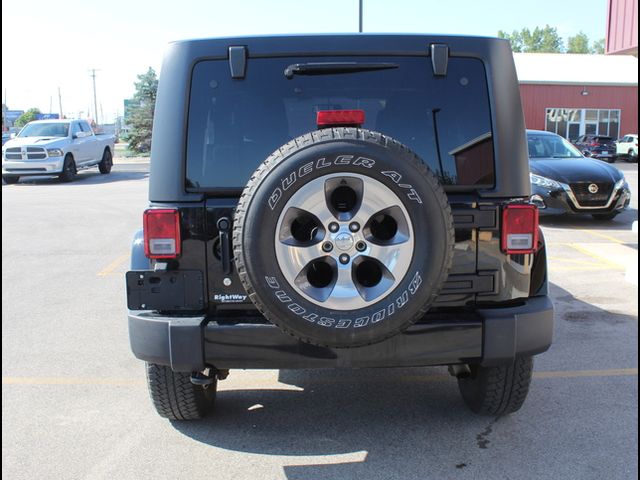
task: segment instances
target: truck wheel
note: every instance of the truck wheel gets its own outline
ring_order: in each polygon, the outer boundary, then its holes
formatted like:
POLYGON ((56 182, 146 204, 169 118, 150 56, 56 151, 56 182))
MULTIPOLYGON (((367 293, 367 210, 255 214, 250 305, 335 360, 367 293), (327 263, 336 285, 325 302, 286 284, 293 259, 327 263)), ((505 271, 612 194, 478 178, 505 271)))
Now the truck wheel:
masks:
POLYGON ((65 183, 71 182, 75 179, 77 172, 76 165, 73 159, 69 154, 64 158, 63 169, 59 176, 59 181, 65 183))
POLYGON ((635 163, 639 162, 638 161, 638 156, 634 150, 633 149, 629 149, 627 156, 627 161, 635 163))
POLYGON ((98 165, 100 174, 109 174, 112 168, 113 163, 112 159, 112 155, 109 149, 105 149, 103 154, 102 159, 98 165))
POLYGON ((19 176, 9 175, 3 175, 2 177, 3 181, 7 184, 14 184, 18 183, 20 177, 19 176))
POLYGON ((233 239, 236 267, 249 297, 268 320, 302 341, 323 346, 343 348, 373 344, 399 333, 422 317, 433 303, 448 274, 452 260, 454 241, 453 219, 446 195, 436 177, 414 153, 396 141, 379 133, 354 128, 333 128, 306 134, 281 147, 260 166, 245 188, 235 213, 233 239))
POLYGON ((485 367, 477 365, 470 365, 471 373, 468 377, 458 378, 459 389, 466 404, 473 412, 488 415, 500 415, 513 413, 519 410, 524 402, 528 392, 533 370, 533 357, 517 357, 513 364, 490 367, 485 367))
POLYGON ((190 381, 191 374, 182 372, 174 372, 170 367, 146 362, 147 382, 150 397, 157 412, 160 416, 173 420, 189 420, 203 418, 213 407, 216 395, 217 380, 206 387, 195 385, 190 381))

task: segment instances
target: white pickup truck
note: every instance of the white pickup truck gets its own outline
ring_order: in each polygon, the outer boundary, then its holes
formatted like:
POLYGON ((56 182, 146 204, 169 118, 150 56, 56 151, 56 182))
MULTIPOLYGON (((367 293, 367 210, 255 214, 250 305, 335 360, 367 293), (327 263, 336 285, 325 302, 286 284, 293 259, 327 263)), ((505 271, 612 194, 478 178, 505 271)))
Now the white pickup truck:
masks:
POLYGON ((21 176, 57 176, 63 182, 69 182, 74 179, 78 170, 96 166, 103 175, 111 172, 115 139, 113 135, 96 135, 86 120, 42 120, 31 122, 24 126, 15 138, 6 142, 2 147, 2 178, 7 184, 17 183, 21 176))

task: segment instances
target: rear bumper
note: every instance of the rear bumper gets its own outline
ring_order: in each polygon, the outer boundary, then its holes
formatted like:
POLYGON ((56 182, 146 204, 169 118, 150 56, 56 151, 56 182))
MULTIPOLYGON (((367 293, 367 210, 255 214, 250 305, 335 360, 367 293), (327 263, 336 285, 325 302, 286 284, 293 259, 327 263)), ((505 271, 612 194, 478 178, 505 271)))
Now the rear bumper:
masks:
POLYGON ((128 317, 131 348, 136 357, 144 361, 171 366, 174 371, 198 371, 210 366, 220 369, 242 368, 248 369, 421 366, 472 363, 491 365, 511 362, 518 355, 534 355, 546 351, 551 344, 553 335, 553 305, 547 296, 529 298, 519 307, 479 309, 473 315, 465 314, 458 317, 451 314, 444 316, 429 315, 428 322, 415 324, 403 333, 374 345, 347 349, 319 347, 301 342, 270 324, 241 323, 221 325, 204 317, 168 317, 145 311, 130 311, 128 317))

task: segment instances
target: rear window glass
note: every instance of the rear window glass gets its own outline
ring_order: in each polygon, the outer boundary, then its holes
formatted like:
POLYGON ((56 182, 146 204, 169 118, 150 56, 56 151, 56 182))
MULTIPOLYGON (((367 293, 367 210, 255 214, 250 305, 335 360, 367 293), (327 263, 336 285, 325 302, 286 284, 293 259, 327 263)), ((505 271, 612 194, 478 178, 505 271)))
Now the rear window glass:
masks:
POLYGON ((612 137, 604 136, 597 136, 599 137, 595 137, 595 141, 604 142, 608 142, 613 140, 612 137))
POLYGON ((191 190, 242 188, 259 164, 281 145, 301 135, 316 129, 316 112, 323 110, 360 109, 365 111, 366 119, 363 128, 378 131, 399 140, 417 153, 440 178, 444 185, 491 187, 494 183, 494 168, 491 120, 485 72, 481 61, 467 58, 450 58, 447 77, 435 77, 432 72, 431 59, 427 57, 290 57, 249 59, 245 79, 231 79, 228 60, 210 60, 197 63, 193 69, 188 121, 186 186, 191 190), (285 77, 284 70, 291 64, 314 62, 381 62, 398 64, 398 68, 354 73, 285 77))

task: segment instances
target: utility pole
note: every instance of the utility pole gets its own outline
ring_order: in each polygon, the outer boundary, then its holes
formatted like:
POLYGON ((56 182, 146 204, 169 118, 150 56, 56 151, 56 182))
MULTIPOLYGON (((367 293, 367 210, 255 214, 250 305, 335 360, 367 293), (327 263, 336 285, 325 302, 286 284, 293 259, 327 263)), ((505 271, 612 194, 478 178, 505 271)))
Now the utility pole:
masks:
POLYGON ((50 94, 50 100, 49 111, 46 113, 52 113, 52 97, 50 94))
POLYGON ((99 124, 98 117, 97 101, 96 88, 95 77, 96 79, 96 69, 92 69, 91 72, 92 72, 90 76, 92 77, 93 83, 94 108, 94 114, 96 118, 94 118, 94 122, 97 124, 95 125, 99 124))
POLYGON ((59 111, 60 119, 62 119, 64 118, 62 106, 61 93, 60 87, 58 87, 59 106, 59 111))
POLYGON ((362 33, 363 31, 363 0, 359 0, 359 33, 362 33))

